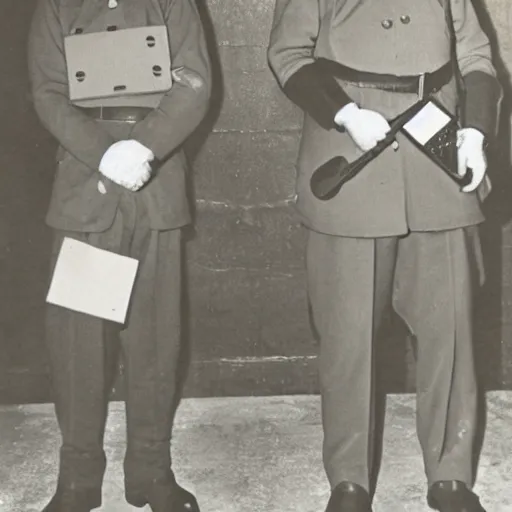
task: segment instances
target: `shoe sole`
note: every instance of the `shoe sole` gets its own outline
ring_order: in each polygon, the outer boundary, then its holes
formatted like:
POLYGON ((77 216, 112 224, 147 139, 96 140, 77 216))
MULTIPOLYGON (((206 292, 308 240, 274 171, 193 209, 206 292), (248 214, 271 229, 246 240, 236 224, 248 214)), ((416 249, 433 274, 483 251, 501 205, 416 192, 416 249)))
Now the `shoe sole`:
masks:
POLYGON ((427 499, 427 503, 430 509, 440 512, 439 511, 440 509, 438 504, 434 498, 428 497, 427 499))
POLYGON ((146 506, 149 502, 148 502, 147 498, 139 496, 135 496, 127 494, 125 497, 126 501, 131 505, 137 508, 142 508, 146 506))

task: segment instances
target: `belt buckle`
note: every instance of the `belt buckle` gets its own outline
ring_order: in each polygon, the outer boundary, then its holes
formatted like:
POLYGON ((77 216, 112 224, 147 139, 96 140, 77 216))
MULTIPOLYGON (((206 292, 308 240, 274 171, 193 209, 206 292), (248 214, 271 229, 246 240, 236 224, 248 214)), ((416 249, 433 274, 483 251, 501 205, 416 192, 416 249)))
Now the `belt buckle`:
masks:
POLYGON ((418 87, 418 96, 420 100, 423 100, 424 98, 425 86, 425 73, 423 73, 419 76, 418 87))

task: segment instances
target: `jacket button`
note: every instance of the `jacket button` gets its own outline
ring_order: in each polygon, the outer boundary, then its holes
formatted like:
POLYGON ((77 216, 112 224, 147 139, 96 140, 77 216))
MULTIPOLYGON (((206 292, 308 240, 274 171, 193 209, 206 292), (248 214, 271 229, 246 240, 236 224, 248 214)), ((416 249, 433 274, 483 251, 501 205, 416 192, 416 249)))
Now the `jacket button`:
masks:
POLYGON ((108 193, 107 192, 106 188, 104 184, 101 180, 99 181, 98 182, 97 187, 99 192, 104 195, 104 194, 108 193))
POLYGON ((404 24, 409 24, 411 20, 410 16, 408 15, 402 15, 400 18, 401 22, 404 24))
POLYGON ((390 19, 386 19, 381 22, 382 27, 387 30, 388 29, 390 29, 393 25, 393 21, 390 19))

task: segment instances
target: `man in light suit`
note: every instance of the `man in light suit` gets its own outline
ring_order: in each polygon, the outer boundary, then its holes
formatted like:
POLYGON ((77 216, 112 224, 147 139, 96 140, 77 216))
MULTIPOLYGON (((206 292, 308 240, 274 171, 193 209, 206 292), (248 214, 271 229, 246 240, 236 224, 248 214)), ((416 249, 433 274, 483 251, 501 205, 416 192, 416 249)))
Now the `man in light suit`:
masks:
POLYGON ((472 347, 472 320, 473 270, 483 279, 478 226, 484 219, 481 208, 487 163, 484 149, 495 135, 501 92, 492 62, 489 42, 479 23, 470 0, 391 0, 384 2, 357 0, 288 0, 277 3, 268 52, 270 66, 286 95, 306 112, 298 161, 297 210, 309 233, 307 252, 308 287, 315 325, 320 336, 319 368, 324 430, 324 463, 332 491, 326 512, 371 512, 370 476, 372 472, 374 441, 374 340, 386 307, 390 301, 418 340, 417 393, 417 424, 428 484, 428 504, 440 512, 484 512, 478 498, 471 490, 473 482, 472 459, 477 400, 472 347), (317 168, 339 154, 352 161, 384 139, 390 128, 389 122, 424 96, 432 94, 451 113, 461 112, 461 128, 458 134, 458 172, 463 176, 471 169, 471 182, 461 190, 434 162, 403 136, 397 136, 398 149, 390 147, 371 162, 330 201, 320 201, 311 193, 310 178, 317 168), (457 86, 459 73, 465 90, 464 97, 457 86))
MULTIPOLYGON (((38 0, 29 36, 29 65, 35 108, 43 124, 58 142, 57 168, 47 222, 55 231, 54 261, 65 236, 138 259, 139 267, 128 318, 120 333, 125 372, 127 420, 127 449, 124 466, 127 502, 139 507, 149 504, 153 512, 199 511, 195 497, 178 485, 171 470, 170 445, 173 411, 176 400, 176 371, 180 347, 181 245, 180 229, 191 221, 185 186, 186 160, 181 146, 203 119, 208 109, 211 85, 210 64, 202 26, 194 0, 38 0), (64 40, 68 35, 95 34, 146 26, 166 27, 173 72, 173 86, 162 92, 146 91, 136 95, 121 95, 71 102, 64 40)), ((47 337, 55 395, 56 412, 62 436, 58 487, 45 512, 87 512, 101 505, 102 482, 106 464, 103 439, 111 380, 111 341, 106 333, 120 334, 114 326, 97 318, 49 305, 47 337)), ((131 59, 120 47, 119 59, 131 59)))

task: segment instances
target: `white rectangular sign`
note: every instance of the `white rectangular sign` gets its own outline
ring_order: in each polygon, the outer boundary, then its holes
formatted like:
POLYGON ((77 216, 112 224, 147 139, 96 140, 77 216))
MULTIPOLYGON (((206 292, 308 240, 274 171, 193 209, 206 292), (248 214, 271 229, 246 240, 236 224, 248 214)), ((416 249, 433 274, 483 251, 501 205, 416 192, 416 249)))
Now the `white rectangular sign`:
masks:
POLYGON ((88 244, 69 238, 65 237, 60 251, 47 297, 47 302, 59 306, 122 324, 125 320, 138 267, 138 260, 93 247, 88 244))

